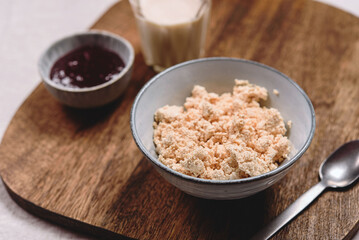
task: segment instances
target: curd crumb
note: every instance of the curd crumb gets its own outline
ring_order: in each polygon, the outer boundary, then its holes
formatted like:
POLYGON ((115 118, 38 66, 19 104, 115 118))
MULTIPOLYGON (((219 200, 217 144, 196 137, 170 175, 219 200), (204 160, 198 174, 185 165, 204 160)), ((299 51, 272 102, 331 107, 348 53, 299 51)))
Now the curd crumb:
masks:
MULTIPOLYGON (((275 169, 288 155, 290 151, 290 142, 285 135, 286 131, 284 121, 277 109, 261 107, 258 101, 267 99, 268 94, 265 88, 252 84, 245 80, 236 80, 232 93, 225 93, 221 95, 214 93, 208 93, 204 87, 196 85, 192 91, 192 96, 187 98, 183 106, 165 106, 157 110, 154 117, 154 141, 159 161, 178 172, 199 178, 220 180, 237 179, 260 175, 275 169)), ((288 121, 288 126, 291 127, 291 121, 288 121)))

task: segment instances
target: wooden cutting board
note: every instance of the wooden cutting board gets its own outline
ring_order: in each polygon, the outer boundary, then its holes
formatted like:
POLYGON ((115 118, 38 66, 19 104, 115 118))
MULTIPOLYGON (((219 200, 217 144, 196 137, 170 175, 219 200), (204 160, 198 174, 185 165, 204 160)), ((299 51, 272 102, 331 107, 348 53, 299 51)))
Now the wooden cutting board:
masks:
MULTIPOLYGON (((129 125, 129 114, 132 103, 138 91, 155 73, 145 65, 140 49, 139 37, 131 10, 127 1, 118 2, 99 20, 94 24, 93 28, 107 30, 123 36, 133 44, 136 54, 133 77, 125 94, 115 102, 101 109, 87 110, 78 110, 65 107, 54 100, 41 83, 17 111, 4 136, 0 148, 0 173, 10 195, 22 207, 36 215, 67 227, 103 238, 118 238, 122 236, 139 239, 246 239, 267 223, 318 181, 318 169, 322 161, 335 149, 348 140, 359 139, 359 19, 334 8, 309 0, 267 0, 214 0, 206 51, 206 56, 228 56, 255 60, 274 67, 291 77, 307 92, 315 107, 317 129, 310 148, 284 179, 267 190, 249 198, 235 201, 218 201, 199 199, 185 194, 163 180, 144 158, 133 141, 129 125)), ((340 239, 353 233, 359 228, 359 184, 342 191, 327 191, 299 216, 276 235, 273 239, 340 239)))

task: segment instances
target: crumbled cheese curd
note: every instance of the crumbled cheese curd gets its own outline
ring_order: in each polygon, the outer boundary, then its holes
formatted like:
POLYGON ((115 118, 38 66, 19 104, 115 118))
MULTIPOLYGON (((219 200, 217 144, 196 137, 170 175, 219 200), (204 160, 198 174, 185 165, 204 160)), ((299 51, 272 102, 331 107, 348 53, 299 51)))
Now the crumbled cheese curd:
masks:
POLYGON ((292 121, 290 119, 287 123, 289 129, 293 128, 292 127, 292 121))
POLYGON ((165 106, 157 110, 155 114, 154 131, 154 141, 158 155, 159 161, 176 171, 192 176, 207 179, 223 180, 244 178, 259 175, 275 169, 288 156, 290 149, 290 142, 284 135, 286 131, 284 121, 277 109, 261 107, 258 101, 267 99, 268 94, 266 89, 252 84, 245 80, 235 80, 235 85, 232 93, 225 93, 220 95, 213 93, 208 93, 204 87, 196 85, 192 91, 192 96, 187 98, 184 106, 165 106))
POLYGON ((279 91, 277 89, 273 89, 273 94, 276 94, 274 95, 279 96, 279 91))

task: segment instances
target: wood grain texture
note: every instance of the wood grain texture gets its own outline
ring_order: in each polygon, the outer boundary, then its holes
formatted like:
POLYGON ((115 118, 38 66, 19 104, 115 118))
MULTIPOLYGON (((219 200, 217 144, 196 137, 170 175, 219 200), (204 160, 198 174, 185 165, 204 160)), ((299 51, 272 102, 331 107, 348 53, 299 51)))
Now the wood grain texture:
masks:
MULTIPOLYGON (((286 177, 269 189, 249 198, 233 201, 217 201, 198 199, 185 194, 163 180, 143 157, 132 139, 129 124, 129 114, 132 103, 138 91, 155 73, 143 62, 138 34, 128 2, 122 1, 113 6, 92 28, 114 32, 126 38, 133 44, 136 54, 133 79, 122 98, 105 107, 91 110, 77 110, 63 106, 54 100, 41 83, 17 111, 4 136, 0 148, 0 170, 1 176, 12 198, 28 211, 59 224, 106 238, 116 238, 123 236, 140 239, 246 239, 281 212, 300 195, 318 182, 318 169, 322 161, 334 150, 344 142, 359 138, 359 20, 353 16, 325 5, 308 0, 239 0, 213 0, 213 6, 206 55, 237 57, 258 61, 276 68, 292 78, 304 89, 312 101, 315 109, 317 127, 312 144, 303 157, 299 160, 286 177)), ((359 229, 359 184, 342 191, 327 191, 299 216, 279 232, 273 239, 341 239, 353 229, 359 229)))

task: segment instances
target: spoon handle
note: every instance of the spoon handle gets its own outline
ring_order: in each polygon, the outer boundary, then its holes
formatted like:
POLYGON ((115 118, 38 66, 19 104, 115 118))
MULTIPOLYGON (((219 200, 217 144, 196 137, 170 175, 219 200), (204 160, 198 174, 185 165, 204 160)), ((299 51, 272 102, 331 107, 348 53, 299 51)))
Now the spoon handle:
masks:
POLYGON ((254 239, 268 239, 274 235, 280 229, 289 222, 298 214, 308 206, 312 201, 318 197, 327 186, 321 181, 306 192, 302 195, 285 210, 260 231, 251 238, 254 239))

